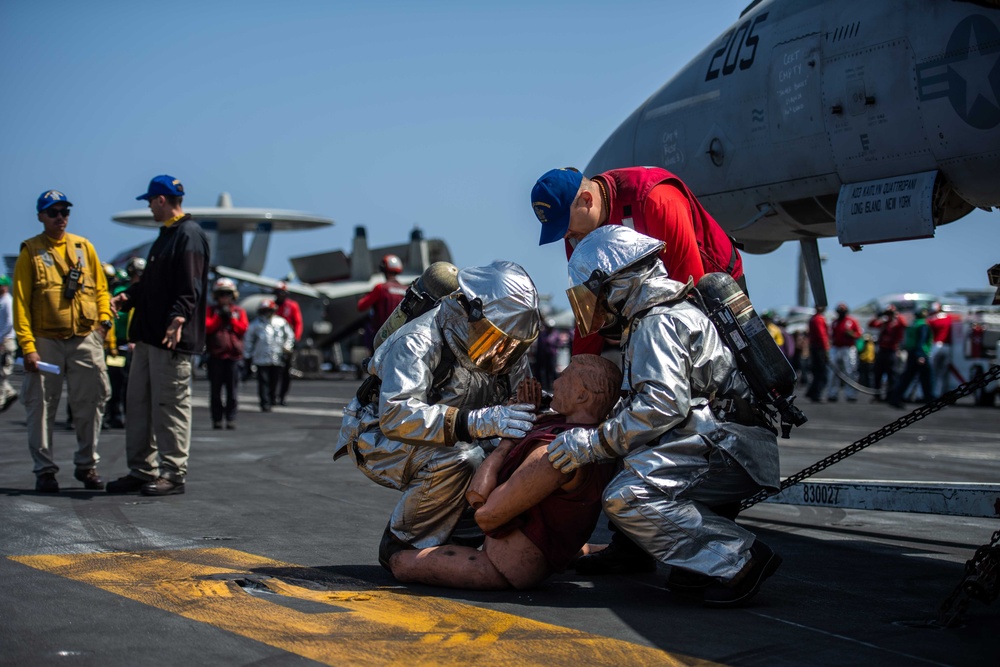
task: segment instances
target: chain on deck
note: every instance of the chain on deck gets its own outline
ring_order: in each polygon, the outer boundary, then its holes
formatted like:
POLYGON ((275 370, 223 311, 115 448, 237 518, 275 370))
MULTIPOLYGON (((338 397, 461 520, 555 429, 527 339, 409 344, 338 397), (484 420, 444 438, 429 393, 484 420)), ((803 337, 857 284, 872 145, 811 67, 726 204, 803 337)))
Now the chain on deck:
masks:
MULTIPOLYGON (((952 593, 940 606, 937 618, 930 625, 949 628, 958 626, 972 599, 988 604, 995 600, 1000 594, 1000 529, 992 535, 991 541, 979 548, 967 563, 963 577, 952 593)), ((780 486, 782 491, 808 478, 846 458, 930 415, 1000 378, 1000 365, 994 365, 985 373, 937 399, 918 408, 833 454, 783 480, 780 486)), ((768 497, 767 491, 762 491, 741 503, 741 511, 749 508, 768 497)))
MULTIPOLYGON (((780 489, 782 491, 810 477, 881 440, 934 413, 1000 378, 1000 366, 995 365, 982 375, 961 385, 937 399, 918 408, 820 461, 788 477, 781 482, 780 489)), ((741 502, 741 510, 747 509, 767 498, 769 494, 763 490, 741 502)))

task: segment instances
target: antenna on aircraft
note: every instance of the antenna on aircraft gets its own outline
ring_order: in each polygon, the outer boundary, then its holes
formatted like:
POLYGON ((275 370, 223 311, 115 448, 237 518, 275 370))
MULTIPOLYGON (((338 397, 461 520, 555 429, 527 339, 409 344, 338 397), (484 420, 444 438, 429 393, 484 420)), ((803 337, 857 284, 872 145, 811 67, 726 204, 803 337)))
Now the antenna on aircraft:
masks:
MULTIPOLYGON (((213 265, 223 265, 251 273, 259 273, 263 270, 271 232, 313 229, 334 225, 334 220, 303 212, 264 208, 235 208, 230 193, 223 192, 218 195, 216 207, 185 207, 185 211, 204 228, 209 237, 213 265), (255 233, 249 252, 245 252, 243 235, 246 231, 255 233)), ((147 208, 120 212, 112 217, 115 222, 132 226, 155 228, 159 226, 147 208)))

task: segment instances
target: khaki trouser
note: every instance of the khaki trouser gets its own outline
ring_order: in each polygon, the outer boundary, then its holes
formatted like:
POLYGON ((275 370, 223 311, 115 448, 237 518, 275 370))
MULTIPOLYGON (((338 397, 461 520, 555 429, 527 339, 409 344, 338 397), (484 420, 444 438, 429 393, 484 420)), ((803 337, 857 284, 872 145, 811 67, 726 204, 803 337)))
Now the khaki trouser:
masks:
POLYGON ((3 339, 0 343, 0 407, 9 395, 10 396, 16 393, 9 381, 12 373, 14 359, 16 351, 16 343, 15 338, 11 337, 3 339))
POLYGON ((37 337, 35 344, 41 361, 58 365, 62 372, 58 375, 41 372, 25 373, 21 397, 26 411, 29 449, 33 459, 35 475, 59 471, 52 454, 54 424, 65 378, 77 441, 77 451, 74 457, 74 465, 79 471, 94 468, 99 460, 97 448, 105 403, 109 394, 109 383, 104 359, 103 340, 100 334, 94 330, 90 335, 62 340, 37 337))
POLYGON ((155 347, 145 343, 136 343, 132 357, 126 399, 126 452, 131 476, 150 481, 163 477, 176 482, 183 482, 186 475, 190 442, 192 409, 191 400, 192 356, 155 347))

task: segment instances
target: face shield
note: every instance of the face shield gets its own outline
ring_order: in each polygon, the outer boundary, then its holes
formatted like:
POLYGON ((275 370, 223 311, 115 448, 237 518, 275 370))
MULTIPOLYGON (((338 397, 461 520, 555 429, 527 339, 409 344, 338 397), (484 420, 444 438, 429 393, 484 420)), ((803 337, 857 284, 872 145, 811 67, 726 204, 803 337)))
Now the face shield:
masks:
POLYGON ((469 329, 467 353, 470 360, 481 370, 487 373, 495 375, 508 372, 513 366, 528 350, 537 335, 529 339, 522 339, 506 334, 488 320, 484 318, 477 321, 469 323, 469 329))
POLYGON ((607 312, 600 297, 600 292, 606 277, 600 269, 595 269, 590 278, 582 284, 570 287, 566 292, 580 335, 585 337, 601 329, 607 319, 607 312))
MULTIPOLYGON (((621 225, 605 225, 591 232, 581 240, 571 255, 568 268, 571 286, 567 291, 567 296, 576 318, 576 323, 581 335, 586 336, 614 323, 619 317, 608 305, 609 290, 614 286, 617 293, 623 289, 613 281, 631 270, 659 260, 658 255, 665 244, 621 225)), ((636 275, 635 280, 641 281, 641 276, 636 275)))

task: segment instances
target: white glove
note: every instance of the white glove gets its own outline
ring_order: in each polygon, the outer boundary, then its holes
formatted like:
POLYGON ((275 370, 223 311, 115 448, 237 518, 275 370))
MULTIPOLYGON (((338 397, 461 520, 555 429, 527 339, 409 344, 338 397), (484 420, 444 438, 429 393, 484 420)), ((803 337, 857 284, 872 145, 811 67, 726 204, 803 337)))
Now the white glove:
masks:
POLYGON ((468 418, 468 432, 475 439, 483 439, 495 437, 518 439, 522 438, 532 429, 535 416, 532 411, 533 406, 529 404, 517 404, 508 406, 493 406, 470 411, 468 418))
POLYGON ((569 473, 584 465, 602 460, 609 460, 615 458, 605 452, 597 440, 597 435, 595 431, 583 428, 574 428, 558 435, 547 447, 548 458, 554 468, 563 473, 569 473))

